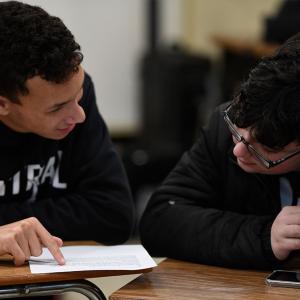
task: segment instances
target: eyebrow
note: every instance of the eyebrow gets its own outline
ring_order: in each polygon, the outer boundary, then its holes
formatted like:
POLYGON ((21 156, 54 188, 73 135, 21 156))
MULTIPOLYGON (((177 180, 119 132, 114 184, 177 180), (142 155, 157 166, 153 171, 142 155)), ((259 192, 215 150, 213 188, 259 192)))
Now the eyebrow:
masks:
POLYGON ((79 93, 83 88, 84 82, 83 80, 81 87, 80 85, 80 89, 76 92, 74 96, 70 97, 68 100, 58 103, 55 104, 48 109, 48 111, 54 110, 64 106, 66 104, 74 100, 74 99, 79 93))

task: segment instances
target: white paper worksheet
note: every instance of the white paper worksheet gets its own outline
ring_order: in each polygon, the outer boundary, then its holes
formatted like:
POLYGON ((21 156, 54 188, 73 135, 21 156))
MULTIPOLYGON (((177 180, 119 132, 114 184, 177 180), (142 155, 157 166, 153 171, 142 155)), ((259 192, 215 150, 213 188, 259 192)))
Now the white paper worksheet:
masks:
POLYGON ((44 248, 41 256, 37 257, 31 257, 29 262, 31 273, 44 273, 67 272, 76 271, 99 270, 136 270, 150 268, 157 266, 156 264, 142 245, 129 245, 107 246, 97 246, 72 246, 60 247, 66 261, 66 265, 58 265, 47 248, 44 248))

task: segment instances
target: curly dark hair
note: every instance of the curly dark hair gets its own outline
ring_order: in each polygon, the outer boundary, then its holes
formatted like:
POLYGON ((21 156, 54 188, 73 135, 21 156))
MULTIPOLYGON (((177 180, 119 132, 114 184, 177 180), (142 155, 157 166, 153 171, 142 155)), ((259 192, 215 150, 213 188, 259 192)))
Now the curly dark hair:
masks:
POLYGON ((274 149, 281 149, 288 144, 294 141, 300 141, 300 33, 288 39, 273 55, 274 56, 262 58, 256 67, 251 71, 247 80, 241 85, 239 93, 235 97, 229 112, 231 120, 240 128, 249 128, 252 136, 260 143, 274 149))
POLYGON ((0 95, 5 97, 14 102, 19 103, 18 95, 28 93, 26 86, 26 81, 31 78, 37 75, 46 80, 57 83, 61 83, 68 79, 73 72, 77 72, 78 68, 83 58, 79 45, 75 42, 74 37, 59 18, 51 16, 40 7, 33 6, 15 1, 9 1, 0 3, 0 95))

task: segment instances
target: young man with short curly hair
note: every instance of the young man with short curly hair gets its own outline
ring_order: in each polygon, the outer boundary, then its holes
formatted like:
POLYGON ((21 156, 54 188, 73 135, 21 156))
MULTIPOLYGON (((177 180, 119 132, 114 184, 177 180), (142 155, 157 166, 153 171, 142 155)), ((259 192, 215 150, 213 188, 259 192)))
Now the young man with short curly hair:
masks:
POLYGON ((207 127, 201 131, 200 137, 191 150, 184 154, 181 160, 152 197, 141 221, 141 232, 142 242, 153 255, 166 256, 208 264, 244 268, 272 268, 280 266, 292 257, 293 252, 300 249, 300 185, 300 33, 287 41, 273 56, 264 58, 258 64, 250 73, 249 77, 242 85, 240 91, 233 101, 219 107, 213 115, 207 127))
POLYGON ((110 139, 106 126, 97 109, 93 84, 89 75, 85 73, 81 65, 83 56, 71 33, 59 18, 51 16, 41 8, 15 1, 0 2, 0 167, 0 255, 7 253, 12 255, 17 265, 21 264, 32 255, 36 256, 40 254, 43 246, 47 246, 59 264, 64 264, 64 259, 60 250, 63 240, 94 240, 109 244, 123 243, 129 237, 133 224, 133 206, 128 184, 123 168, 110 139))

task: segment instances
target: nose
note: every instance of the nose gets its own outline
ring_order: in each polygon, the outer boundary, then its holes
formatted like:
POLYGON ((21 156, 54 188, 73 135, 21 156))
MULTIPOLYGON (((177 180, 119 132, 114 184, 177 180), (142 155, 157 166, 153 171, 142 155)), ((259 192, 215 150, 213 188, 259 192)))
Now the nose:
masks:
POLYGON ((84 122, 86 117, 85 113, 82 107, 76 102, 73 107, 70 113, 70 116, 66 119, 66 123, 70 124, 70 125, 84 122))
POLYGON ((237 157, 243 157, 243 158, 251 156, 251 154, 248 149, 246 145, 243 142, 239 141, 241 142, 236 142, 234 147, 233 150, 233 154, 237 157))

